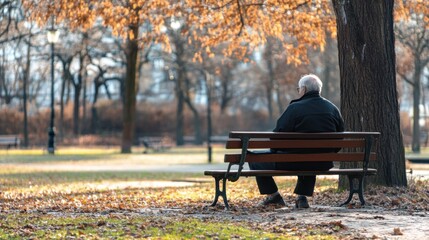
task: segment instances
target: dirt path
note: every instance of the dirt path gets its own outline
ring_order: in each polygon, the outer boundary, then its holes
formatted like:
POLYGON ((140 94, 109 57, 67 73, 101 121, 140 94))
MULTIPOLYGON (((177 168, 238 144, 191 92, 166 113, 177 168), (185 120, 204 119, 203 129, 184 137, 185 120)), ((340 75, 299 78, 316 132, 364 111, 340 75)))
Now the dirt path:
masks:
POLYGON ((276 217, 277 221, 284 219, 288 221, 302 222, 306 223, 339 222, 348 229, 351 233, 356 233, 367 238, 396 239, 411 239, 420 240, 429 239, 429 218, 428 213, 420 212, 415 212, 411 214, 407 212, 397 211, 389 211, 382 209, 368 209, 364 208, 360 209, 349 209, 342 207, 333 207, 315 206, 311 209, 307 210, 279 210, 278 213, 272 213, 271 215, 276 217))
MULTIPOLYGON (((349 209, 341 207, 316 206, 303 210, 297 210, 290 206, 266 212, 246 214, 237 214, 237 212, 229 211, 198 213, 186 213, 186 216, 204 219, 204 218, 234 221, 246 221, 269 227, 276 226, 280 228, 286 228, 305 224, 334 225, 338 225, 343 231, 341 235, 351 236, 347 239, 399 239, 422 240, 429 239, 429 215, 425 212, 418 212, 410 213, 403 211, 390 211, 379 208, 363 208, 349 209)), ((142 209, 139 214, 148 215, 176 216, 183 210, 177 209, 142 209)), ((292 227, 290 231, 296 231, 292 227)))

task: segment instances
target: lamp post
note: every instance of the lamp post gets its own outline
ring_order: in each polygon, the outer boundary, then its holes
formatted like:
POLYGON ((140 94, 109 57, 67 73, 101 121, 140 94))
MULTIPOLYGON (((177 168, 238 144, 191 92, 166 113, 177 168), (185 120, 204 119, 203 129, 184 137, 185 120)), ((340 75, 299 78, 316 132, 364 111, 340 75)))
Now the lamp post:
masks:
POLYGON ((55 152, 55 134, 54 121, 55 117, 54 100, 54 46, 57 41, 58 41, 59 37, 59 31, 56 29, 52 27, 52 28, 48 30, 47 35, 48 42, 50 43, 51 47, 51 107, 50 124, 48 132, 48 147, 47 149, 49 154, 54 154, 55 152))

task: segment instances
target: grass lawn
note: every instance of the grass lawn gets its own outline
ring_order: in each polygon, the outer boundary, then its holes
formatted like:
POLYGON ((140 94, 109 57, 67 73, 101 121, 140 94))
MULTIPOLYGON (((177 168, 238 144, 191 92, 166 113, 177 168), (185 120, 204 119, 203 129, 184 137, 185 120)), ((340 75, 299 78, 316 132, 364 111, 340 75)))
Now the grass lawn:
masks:
MULTIPOLYGON (((0 154, 0 239, 190 239, 342 239, 350 237, 350 232, 338 222, 300 224, 284 221, 274 224, 266 224, 270 220, 263 217, 247 217, 251 214, 262 216, 276 210, 272 208, 266 209, 254 207, 261 198, 253 178, 244 178, 234 183, 229 183, 228 193, 232 210, 226 213, 221 205, 214 207, 208 207, 213 197, 213 180, 198 173, 184 173, 137 171, 58 171, 51 168, 44 170, 39 166, 72 165, 118 165, 129 164, 133 166, 148 164, 205 164, 207 157, 204 149, 192 148, 176 149, 163 153, 143 154, 139 151, 131 154, 121 154, 112 149, 61 149, 54 156, 38 151, 9 150, 0 154), (164 185, 158 183, 189 183, 184 185, 164 185)), ((398 207, 398 197, 404 209, 428 209, 427 182, 416 181, 409 189, 384 189, 374 188, 367 191, 367 201, 384 206, 398 207)), ((320 204, 335 205, 345 199, 346 193, 336 191, 337 180, 320 178, 317 183, 316 193, 312 200, 320 204)), ((293 202, 294 178, 278 178, 279 186, 286 202, 293 202)), ((214 162, 222 162, 223 150, 220 148, 214 150, 214 162)))

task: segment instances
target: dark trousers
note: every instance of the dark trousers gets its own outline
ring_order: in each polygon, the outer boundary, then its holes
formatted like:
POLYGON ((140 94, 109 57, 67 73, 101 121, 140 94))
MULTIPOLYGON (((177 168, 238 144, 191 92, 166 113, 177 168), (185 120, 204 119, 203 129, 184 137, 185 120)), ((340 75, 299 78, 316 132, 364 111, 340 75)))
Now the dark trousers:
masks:
MULTIPOLYGON (((249 163, 250 170, 289 170, 293 171, 304 170, 328 170, 333 167, 333 162, 301 162, 279 163, 249 163)), ((295 188, 294 193, 299 195, 312 196, 313 194, 316 180, 316 176, 298 176, 298 180, 295 188)), ((256 177, 258 187, 261 194, 271 194, 279 191, 273 177, 256 177)))

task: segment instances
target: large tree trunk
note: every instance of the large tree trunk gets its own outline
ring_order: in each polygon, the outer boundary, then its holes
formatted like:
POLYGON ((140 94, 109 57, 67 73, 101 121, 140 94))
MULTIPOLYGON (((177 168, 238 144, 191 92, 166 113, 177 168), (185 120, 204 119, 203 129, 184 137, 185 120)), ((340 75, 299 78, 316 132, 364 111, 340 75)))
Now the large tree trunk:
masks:
POLYGON ((347 1, 333 0, 337 21, 339 59, 341 80, 341 107, 347 131, 378 131, 382 133, 378 143, 378 158, 376 165, 378 172, 377 177, 369 179, 373 183, 389 186, 405 186, 407 183, 406 179, 404 149, 400 125, 395 73, 395 62, 393 20, 393 10, 394 0, 353 0, 347 1))
MULTIPOLYGON (((128 39, 126 49, 126 58, 127 66, 126 64, 125 88, 123 102, 123 129, 122 140, 121 153, 131 153, 131 149, 133 141, 135 127, 136 107, 136 93, 137 87, 136 82, 138 58, 138 43, 136 39, 128 39)), ((134 33, 134 36, 138 36, 138 25, 130 26, 130 30, 134 33)))

